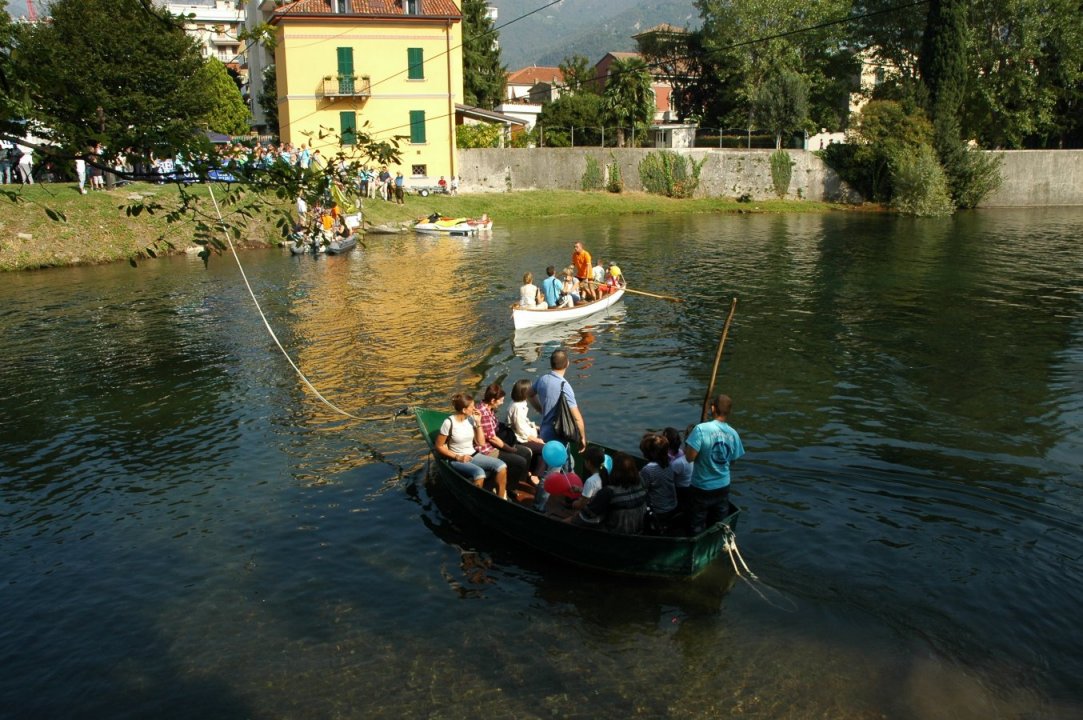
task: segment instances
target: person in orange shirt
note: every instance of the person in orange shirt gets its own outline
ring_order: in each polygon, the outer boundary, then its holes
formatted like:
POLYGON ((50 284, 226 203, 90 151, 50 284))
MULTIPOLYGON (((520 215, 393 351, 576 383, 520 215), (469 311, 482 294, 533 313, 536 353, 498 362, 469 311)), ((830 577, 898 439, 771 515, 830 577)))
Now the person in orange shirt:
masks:
POLYGON ((573 247, 572 260, 575 276, 580 282, 581 293, 587 301, 596 300, 597 296, 591 284, 585 281, 592 279, 592 259, 590 253, 585 250, 581 242, 576 242, 573 247))

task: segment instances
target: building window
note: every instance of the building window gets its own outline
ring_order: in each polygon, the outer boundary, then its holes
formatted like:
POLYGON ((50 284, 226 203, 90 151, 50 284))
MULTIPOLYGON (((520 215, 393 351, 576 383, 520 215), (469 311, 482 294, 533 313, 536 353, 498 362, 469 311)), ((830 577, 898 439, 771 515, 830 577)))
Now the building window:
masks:
POLYGON ((340 115, 340 144, 345 145, 356 145, 356 113, 352 111, 343 111, 339 113, 340 115))
POLYGON ((408 79, 413 80, 420 80, 424 79, 424 61, 422 48, 407 48, 408 62, 408 79))
POLYGON ((405 14, 410 15, 416 15, 420 14, 420 0, 404 0, 405 14))
POLYGON ((348 13, 347 0, 334 0, 334 12, 338 14, 344 14, 348 13))
POLYGON ((411 171, 413 177, 427 177, 427 165, 423 164, 414 164, 411 171))
POLYGON ((425 115, 425 111, 421 110, 410 111, 410 142, 413 144, 422 144, 426 143, 425 115))
POLYGON ((339 94, 350 95, 354 94, 354 70, 353 49, 350 47, 339 47, 337 50, 337 65, 339 89, 339 94))

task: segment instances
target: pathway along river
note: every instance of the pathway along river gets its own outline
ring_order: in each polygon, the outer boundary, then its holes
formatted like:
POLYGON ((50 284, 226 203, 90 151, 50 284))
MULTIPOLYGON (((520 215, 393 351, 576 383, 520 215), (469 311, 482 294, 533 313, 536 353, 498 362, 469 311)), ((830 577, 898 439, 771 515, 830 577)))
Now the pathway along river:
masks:
POLYGON ((695 420, 730 297, 741 298, 718 385, 732 394, 748 455, 735 469, 740 545, 765 598, 716 563, 702 581, 647 586, 566 569, 483 533, 426 481, 426 455, 410 419, 355 421, 336 416, 307 393, 268 339, 230 258, 184 259, 6 275, 0 287, 0 714, 12 717, 705 718, 1077 718, 1083 715, 1081 606, 1083 537, 1083 210, 973 212, 940 222, 861 215, 588 218, 501 226, 489 238, 369 237, 367 249, 346 257, 294 258, 272 250, 242 253, 251 281, 283 343, 319 389, 352 413, 385 418, 406 405, 445 406, 452 391, 543 373, 552 342, 572 349, 571 373, 593 439, 632 449, 643 430, 695 420), (507 309, 523 272, 566 263, 579 238, 596 255, 619 261, 636 287, 687 298, 682 305, 629 295, 619 309, 585 326, 532 335, 514 334, 507 309))

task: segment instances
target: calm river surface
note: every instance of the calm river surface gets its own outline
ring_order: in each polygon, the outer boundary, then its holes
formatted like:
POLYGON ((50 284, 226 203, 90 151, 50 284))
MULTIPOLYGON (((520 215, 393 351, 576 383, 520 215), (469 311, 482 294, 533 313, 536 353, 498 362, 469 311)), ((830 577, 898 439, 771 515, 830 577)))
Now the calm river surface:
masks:
POLYGON ((367 249, 347 257, 295 258, 271 250, 241 253, 255 291, 284 346, 320 391, 364 421, 338 417, 306 390, 268 337, 231 258, 187 259, 3 275, 0 295, 0 717, 307 718, 1077 718, 1083 716, 1083 306, 1083 210, 983 211, 934 222, 865 215, 629 217, 523 222, 481 238, 369 237, 367 249), (572 379, 593 440, 633 449, 642 431, 696 420, 729 300, 740 300, 718 384, 731 395, 748 454, 735 469, 735 499, 746 508, 737 537, 758 583, 735 578, 722 561, 697 582, 643 585, 563 568, 482 532, 427 478, 426 454, 411 419, 386 420, 404 405, 446 407, 452 391, 544 373, 550 349, 562 341, 573 351, 572 379), (565 264, 579 239, 596 255, 620 261, 635 288, 685 297, 680 305, 630 294, 614 312, 575 327, 528 335, 513 333, 507 308, 524 271, 565 264))

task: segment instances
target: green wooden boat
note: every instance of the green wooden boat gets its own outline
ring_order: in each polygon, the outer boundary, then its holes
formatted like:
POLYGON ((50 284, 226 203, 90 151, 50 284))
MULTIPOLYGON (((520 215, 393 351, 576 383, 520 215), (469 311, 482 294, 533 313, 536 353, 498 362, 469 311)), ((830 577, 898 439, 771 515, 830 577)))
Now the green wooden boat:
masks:
MULTIPOLYGON (((582 527, 533 510, 529 505, 501 499, 491 491, 476 487, 452 469, 447 461, 433 453, 433 459, 442 484, 461 505, 480 523, 512 539, 562 561, 604 572, 643 577, 674 578, 691 578, 703 571, 724 549, 725 544, 735 528, 740 509, 731 504, 729 515, 720 522, 694 537, 671 537, 618 534, 599 529, 582 527)), ((449 412, 415 408, 415 415, 422 434, 432 452, 439 427, 449 412)), ((577 471, 581 473, 580 460, 575 456, 577 471)))

